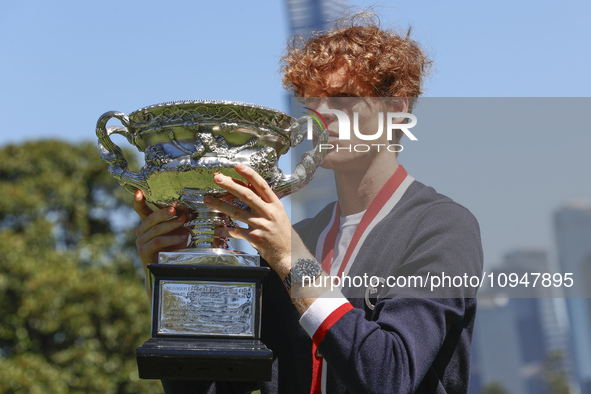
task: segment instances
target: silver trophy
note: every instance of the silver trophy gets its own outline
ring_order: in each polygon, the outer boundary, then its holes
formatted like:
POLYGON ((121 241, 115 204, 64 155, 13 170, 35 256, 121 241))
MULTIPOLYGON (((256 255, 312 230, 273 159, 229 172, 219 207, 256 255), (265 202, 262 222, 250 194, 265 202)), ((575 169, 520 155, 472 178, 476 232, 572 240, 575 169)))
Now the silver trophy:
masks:
POLYGON ((179 101, 145 107, 128 115, 114 111, 103 114, 98 120, 96 130, 101 158, 109 164, 109 171, 128 191, 142 190, 148 203, 157 208, 172 206, 191 218, 185 225, 192 235, 188 248, 180 251, 160 253, 158 263, 148 266, 153 287, 152 338, 137 349, 140 378, 242 381, 269 380, 271 375, 272 352, 260 342, 261 285, 270 268, 259 266, 259 256, 228 249, 227 241, 216 237, 213 230, 220 226, 235 226, 225 214, 211 209, 202 202, 206 194, 217 196, 232 204, 246 208, 241 202, 214 183, 213 175, 218 172, 241 180, 234 167, 242 162, 257 171, 281 198, 303 187, 310 181, 325 155, 321 148, 328 138, 327 131, 320 128, 307 117, 297 119, 277 110, 256 105, 229 101, 179 101), (278 157, 305 139, 311 129, 316 139, 316 148, 303 154, 293 174, 287 175, 277 168, 278 157), (145 155, 145 164, 139 172, 130 171, 123 152, 109 137, 113 134, 120 134, 145 155), (123 126, 106 126, 111 118, 117 118, 123 126))

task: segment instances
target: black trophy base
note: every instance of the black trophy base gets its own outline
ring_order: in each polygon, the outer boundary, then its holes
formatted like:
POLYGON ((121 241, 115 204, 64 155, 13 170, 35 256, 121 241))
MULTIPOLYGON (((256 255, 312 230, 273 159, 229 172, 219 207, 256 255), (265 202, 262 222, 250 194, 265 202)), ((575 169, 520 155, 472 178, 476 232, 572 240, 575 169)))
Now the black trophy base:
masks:
POLYGON ((271 381, 271 374, 273 358, 272 351, 258 340, 246 339, 226 339, 221 340, 172 338, 151 338, 141 346, 137 348, 136 354, 140 379, 149 379, 193 380, 210 381, 271 381))

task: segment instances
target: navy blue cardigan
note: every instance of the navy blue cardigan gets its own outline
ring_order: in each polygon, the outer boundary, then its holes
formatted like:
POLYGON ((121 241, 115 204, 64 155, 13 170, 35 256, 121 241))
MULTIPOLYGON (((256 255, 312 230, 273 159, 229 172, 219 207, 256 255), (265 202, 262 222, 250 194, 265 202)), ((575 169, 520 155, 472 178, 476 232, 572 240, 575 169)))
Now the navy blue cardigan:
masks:
MULTIPOLYGON (((374 309, 370 309, 358 289, 342 290, 355 308, 343 315, 330 329, 319 345, 319 351, 328 363, 327 388, 328 393, 465 393, 468 389, 470 351, 476 306, 473 292, 455 288, 450 294, 417 292, 410 288, 403 289, 385 286, 371 299, 374 309)), ((415 180, 409 187, 396 206, 372 231, 363 244, 349 272, 349 276, 405 276, 416 275, 481 276, 483 258, 478 224, 470 211, 415 180)), ((300 318, 277 274, 273 270, 264 283, 261 340, 274 352, 273 378, 272 382, 248 383, 232 383, 162 382, 167 392, 216 393, 248 393, 259 388, 262 393, 309 393, 312 379, 312 340, 299 323, 300 318)), ((314 254, 319 235, 329 222, 332 212, 332 203, 314 217, 294 226, 310 250, 314 254)))

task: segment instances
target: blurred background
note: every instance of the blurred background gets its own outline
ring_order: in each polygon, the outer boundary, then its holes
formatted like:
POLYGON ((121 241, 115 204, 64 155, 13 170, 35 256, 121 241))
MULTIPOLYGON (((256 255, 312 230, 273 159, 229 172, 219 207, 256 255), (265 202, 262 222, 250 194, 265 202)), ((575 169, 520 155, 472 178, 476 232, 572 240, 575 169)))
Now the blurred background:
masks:
MULTIPOLYGON (((134 245, 134 229, 139 222, 130 208, 132 198, 109 175, 96 150, 95 123, 101 114, 112 109, 127 113, 151 104, 184 99, 216 99, 244 101, 289 111, 290 101, 280 82, 279 59, 290 36, 329 26, 335 16, 372 6, 385 26, 394 26, 405 32, 408 27, 433 60, 435 67, 425 86, 425 97, 417 107, 417 142, 405 141, 400 160, 410 174, 469 208, 480 221, 487 272, 573 272, 577 281, 588 281, 591 271, 591 185, 589 181, 591 134, 586 117, 590 106, 591 77, 587 71, 591 56, 588 50, 590 3, 582 0, 473 2, 465 0, 440 2, 313 0, 253 1, 126 1, 78 2, 4 1, 0 21, 0 301, 0 392, 160 392, 159 383, 138 380, 134 349, 149 337, 149 311, 134 245)), ((554 298, 520 298, 510 293, 490 291, 482 293, 473 349, 471 393, 591 393, 591 308, 588 294, 570 293, 560 287, 554 298)), ((293 220, 312 214, 294 199, 285 201, 293 220)), ((322 204, 322 190, 310 188, 322 204)), ((289 172, 289 159, 281 164, 289 172)))

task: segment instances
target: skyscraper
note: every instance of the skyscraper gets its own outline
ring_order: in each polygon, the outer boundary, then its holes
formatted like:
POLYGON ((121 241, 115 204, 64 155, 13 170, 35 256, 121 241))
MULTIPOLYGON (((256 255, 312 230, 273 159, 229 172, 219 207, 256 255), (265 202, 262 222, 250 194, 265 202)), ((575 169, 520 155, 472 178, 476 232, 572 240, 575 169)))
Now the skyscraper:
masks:
POLYGON ((313 31, 325 29, 337 18, 341 15, 347 4, 346 0, 286 0, 289 15, 290 27, 292 35, 301 35, 305 36, 313 31))
MULTIPOLYGON (((548 387, 548 372, 558 372, 566 385, 570 380, 570 362, 568 338, 568 327, 560 321, 558 310, 560 305, 553 297, 552 289, 541 286, 535 288, 522 286, 499 286, 498 282, 493 288, 484 289, 479 295, 478 313, 475 327, 472 352, 471 393, 477 393, 482 388, 492 384, 500 385, 512 393, 537 394, 551 392, 552 388, 548 387), (549 371, 551 363, 553 370, 549 371)), ((512 277, 523 278, 533 272, 544 273, 550 271, 546 251, 525 249, 506 254, 502 266, 494 270, 495 277, 512 277)))
MULTIPOLYGON (((347 0, 286 0, 290 25, 290 35, 307 37, 314 32, 323 30, 331 27, 335 20, 342 16, 347 6, 347 0)), ((312 217, 322 209, 327 203, 336 200, 335 187, 331 171, 318 168, 314 180, 303 190, 290 196, 291 200, 291 220, 296 222, 305 218, 312 217)), ((298 162, 302 153, 311 148, 307 147, 298 147, 291 151, 292 159, 294 165, 298 162)), ((292 108, 291 101, 293 97, 290 93, 287 98, 288 102, 288 108, 292 108)), ((303 114, 293 113, 291 114, 298 117, 303 114)))
POLYGON ((587 201, 571 201, 559 209, 554 216, 554 222, 560 268, 563 273, 572 273, 576 285, 569 288, 564 288, 569 319, 572 333, 573 355, 575 366, 576 378, 580 385, 582 394, 591 394, 591 288, 588 284, 591 280, 591 204, 587 201))

